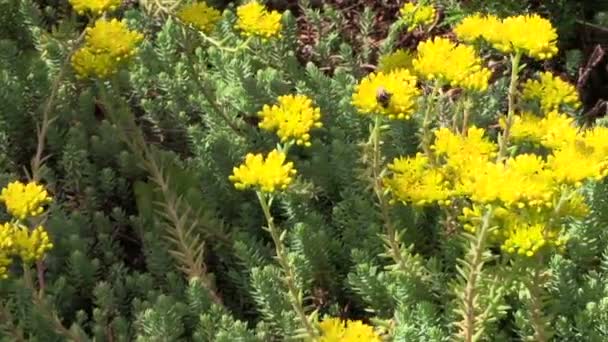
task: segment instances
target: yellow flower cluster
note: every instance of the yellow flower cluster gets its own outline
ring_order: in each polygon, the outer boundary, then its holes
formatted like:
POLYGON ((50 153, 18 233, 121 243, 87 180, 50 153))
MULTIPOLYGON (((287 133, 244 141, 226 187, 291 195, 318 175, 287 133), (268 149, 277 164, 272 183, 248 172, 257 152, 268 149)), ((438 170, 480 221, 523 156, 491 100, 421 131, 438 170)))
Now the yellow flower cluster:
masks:
POLYGON ((577 91, 574 86, 558 77, 554 76, 551 72, 544 72, 540 74, 540 80, 528 80, 524 85, 522 94, 524 99, 531 100, 539 100, 541 105, 541 110, 546 113, 552 111, 560 109, 560 106, 565 105, 577 110, 581 105, 577 91))
POLYGON ((68 0, 74 9, 78 14, 82 15, 88 12, 98 16, 107 11, 113 11, 117 9, 121 5, 122 1, 120 0, 68 0))
POLYGON ((436 80, 443 84, 448 84, 452 86, 477 91, 485 91, 488 86, 488 82, 492 72, 489 69, 482 67, 480 58, 475 51, 473 47, 465 45, 458 45, 445 38, 438 37, 425 41, 419 44, 417 49, 418 53, 417 58, 412 61, 415 72, 427 80, 436 80))
POLYGON ((418 27, 428 26, 432 24, 435 19, 436 15, 436 11, 433 6, 421 4, 421 3, 416 4, 409 2, 404 4, 400 10, 401 18, 403 22, 407 27, 408 31, 412 31, 418 27))
POLYGON ((511 130, 514 141, 525 140, 537 143, 552 150, 547 159, 548 167, 552 170, 553 178, 560 183, 579 185, 587 179, 601 180, 608 175, 608 127, 597 127, 581 132, 574 124, 574 120, 567 116, 554 111, 541 118, 531 114, 525 113, 520 116, 516 116, 511 130))
POLYGON ((468 41, 472 41, 482 37, 485 40, 498 50, 504 53, 521 53, 540 60, 552 58, 558 52, 557 43, 557 33, 551 22, 535 14, 513 16, 502 19, 490 15, 486 16, 479 14, 475 14, 466 18, 454 28, 454 31, 461 40, 468 41))
POLYGON ((236 27, 242 31, 245 36, 256 36, 265 39, 280 36, 280 32, 282 28, 281 20, 282 14, 276 11, 268 11, 263 5, 256 1, 252 1, 237 8, 237 20, 236 27))
POLYGON ((578 192, 584 181, 593 179, 600 180, 608 176, 608 127, 596 127, 579 133, 571 118, 553 111, 545 117, 537 117, 532 115, 516 116, 511 132, 514 142, 524 139, 536 142, 550 150, 545 154, 523 153, 501 160, 496 159, 498 146, 487 138, 483 129, 472 127, 462 134, 453 133, 449 128, 441 128, 435 131, 435 140, 431 147, 433 162, 429 161, 429 156, 422 154, 411 157, 396 158, 388 167, 389 175, 384 178, 384 183, 395 200, 419 206, 434 203, 449 205, 456 198, 466 198, 473 206, 464 209, 462 219, 465 223, 465 229, 473 231, 479 227, 484 208, 488 205, 493 206, 492 225, 499 227, 492 239, 507 253, 531 257, 546 246, 559 250, 564 247, 563 219, 567 217, 583 217, 589 212, 584 199, 578 192))
MULTIPOLYGON (((491 221, 490 224, 494 226, 499 227, 490 238, 491 242, 499 245, 504 252, 525 257, 531 257, 544 248, 553 248, 559 251, 565 246, 566 239, 563 235, 562 229, 559 225, 553 226, 548 225, 545 213, 532 213, 524 211, 517 212, 511 209, 509 210, 499 206, 492 209, 491 221)), ((473 203, 472 207, 465 207, 460 218, 463 223, 466 230, 472 233, 479 227, 484 211, 485 207, 473 203)))
POLYGON ((25 263, 31 263, 44 257, 45 253, 53 247, 52 243, 50 242, 48 234, 42 226, 35 227, 34 231, 19 223, 5 223, 0 225, 0 279, 8 277, 8 269, 14 257, 20 257, 25 263))
POLYGON ((71 59, 72 65, 77 74, 80 78, 84 78, 96 76, 100 78, 106 78, 112 75, 135 54, 137 46, 143 38, 142 34, 129 30, 126 24, 115 19, 109 20, 101 19, 95 22, 94 27, 87 28, 84 46, 75 52, 71 59))
POLYGON ((410 119, 416 108, 417 97, 421 94, 416 86, 417 78, 405 69, 398 69, 387 73, 382 72, 372 73, 364 78, 356 87, 355 91, 352 97, 352 103, 362 114, 377 115, 384 115, 391 119, 410 119))
POLYGON ((397 199, 405 203, 411 203, 420 206, 435 202, 442 204, 448 204, 448 200, 453 194, 449 183, 440 170, 431 166, 427 157, 420 153, 413 157, 404 157, 396 158, 393 163, 388 165, 388 169, 392 172, 391 176, 384 179, 384 183, 387 188, 397 199))
MULTIPOLYGON (((548 112, 544 118, 527 112, 514 116, 511 128, 511 138, 515 141, 523 140, 540 144, 545 147, 552 149, 556 149, 572 143, 577 139, 578 132, 573 119, 556 111, 548 112)), ((500 124, 504 128, 506 124, 505 120, 501 120, 500 124)))
POLYGON ((286 189, 288 185, 292 183, 293 177, 296 173, 292 162, 286 162, 286 154, 275 149, 270 152, 265 159, 262 154, 247 154, 244 163, 233 169, 233 173, 229 178, 234 184, 237 189, 242 190, 249 188, 255 188, 263 192, 270 193, 280 190, 286 189))
POLYGON ((24 220, 28 217, 32 217, 40 215, 44 210, 44 206, 52 201, 43 186, 32 182, 26 184, 16 181, 8 184, 0 193, 0 201, 4 202, 5 205, 9 214, 20 220, 24 220))
POLYGON ((454 32, 460 40, 467 42, 473 42, 481 38, 487 39, 499 30, 500 20, 499 18, 493 15, 484 15, 479 13, 475 13, 466 17, 457 25, 453 29, 454 32))
POLYGON ((331 318, 325 318, 319 325, 321 332, 320 342, 380 342, 381 340, 380 336, 375 332, 372 326, 367 325, 360 321, 355 321, 351 320, 343 321, 339 318, 329 317, 331 318))
POLYGON ((28 263, 41 259, 48 250, 53 246, 46 231, 42 226, 38 226, 31 231, 24 222, 27 218, 38 216, 44 212, 44 205, 48 204, 51 200, 47 192, 42 186, 32 182, 26 184, 16 181, 7 185, 1 192, 0 199, 5 205, 8 213, 15 218, 13 221, 0 224, 0 278, 6 278, 8 275, 8 269, 14 257, 20 257, 24 262, 28 263))
POLYGON ((395 52, 380 56, 377 70, 384 73, 388 73, 398 69, 410 69, 412 66, 412 62, 414 58, 413 54, 407 50, 401 49, 395 50, 395 52))
POLYGON ((497 146, 486 138, 484 129, 473 127, 469 128, 466 135, 461 135, 455 134, 447 128, 441 128, 435 131, 435 140, 431 148, 438 157, 443 157, 445 165, 454 172, 465 174, 472 168, 486 163, 496 156, 497 146))
POLYGON ((504 163, 490 162, 483 164, 478 164, 465 175, 460 175, 459 193, 466 194, 476 203, 500 203, 507 208, 515 208, 552 206, 556 188, 551 170, 547 168, 545 163, 539 156, 532 154, 522 154, 509 159, 504 163))
POLYGON ((204 2, 195 2, 183 6, 177 14, 177 17, 185 23, 193 26, 204 33, 210 33, 215 27, 217 23, 221 18, 220 12, 216 9, 208 5, 204 2))
POLYGON ((313 106, 311 99, 303 95, 285 95, 278 98, 278 105, 269 106, 265 105, 258 115, 263 118, 258 127, 271 131, 276 131, 282 142, 293 141, 298 145, 310 146, 310 130, 315 127, 321 127, 322 123, 319 121, 321 117, 320 109, 313 106))

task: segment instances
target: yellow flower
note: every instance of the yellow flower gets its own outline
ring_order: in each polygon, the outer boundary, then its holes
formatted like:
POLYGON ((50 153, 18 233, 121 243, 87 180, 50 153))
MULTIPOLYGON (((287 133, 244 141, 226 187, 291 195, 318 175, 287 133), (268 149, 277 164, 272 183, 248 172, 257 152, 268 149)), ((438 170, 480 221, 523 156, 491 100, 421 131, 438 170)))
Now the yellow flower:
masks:
MULTIPOLYGON (((561 225, 557 220, 554 226, 547 225, 550 215, 554 215, 552 210, 544 211, 499 207, 492 207, 492 213, 490 221, 490 225, 496 227, 489 239, 490 244, 499 245, 504 252, 517 256, 531 257, 535 255, 544 247, 553 247, 560 251, 566 241, 566 237, 561 235, 561 225)), ((459 218, 464 224, 464 229, 473 234, 481 225, 482 218, 487 210, 485 206, 474 204, 470 207, 465 207, 462 214, 459 218)), ((564 217, 568 213, 560 212, 563 214, 560 218, 564 217)))
POLYGON ((548 157, 548 162, 552 169, 555 177, 557 181, 568 184, 580 185, 584 181, 588 179, 600 180, 608 176, 608 128, 604 127, 594 127, 575 139, 570 144, 561 146, 548 157))
POLYGON ((380 342, 381 340, 379 335, 374 330, 372 326, 367 325, 360 321, 347 320, 343 322, 340 318, 334 318, 325 318, 319 325, 321 332, 321 337, 319 342, 380 342))
POLYGON ((50 242, 48 234, 45 229, 41 226, 36 227, 35 229, 31 231, 25 226, 15 226, 13 229, 13 234, 15 254, 19 255, 24 262, 32 262, 40 259, 44 257, 45 253, 53 247, 52 243, 50 242))
POLYGON ((475 13, 475 14, 465 17, 460 23, 455 26, 453 30, 459 39, 466 42, 472 42, 480 38, 492 37, 499 28, 501 22, 499 18, 493 15, 483 15, 479 13, 475 13))
POLYGON ((486 138, 484 129, 473 126, 468 129, 466 136, 455 134, 447 128, 441 128, 435 131, 435 140, 431 148, 439 157, 444 157, 446 165, 459 175, 459 177, 464 177, 470 170, 474 170, 475 166, 479 165, 483 165, 496 155, 497 145, 486 138))
POLYGON ((265 105, 258 115, 262 117, 262 121, 258 124, 261 128, 271 131, 276 131, 282 142, 293 140, 299 145, 310 146, 310 136, 309 132, 312 128, 323 126, 319 120, 321 116, 319 108, 313 107, 312 100, 303 95, 287 95, 278 97, 278 105, 269 106, 265 105))
POLYGON ((140 43, 143 37, 140 33, 129 30, 125 23, 115 19, 109 20, 101 19, 96 21, 94 27, 86 29, 85 43, 72 57, 71 61, 74 68, 79 77, 84 78, 92 76, 104 78, 116 72, 121 65, 125 63, 135 54, 137 45, 140 43))
POLYGON ((429 5, 419 4, 421 3, 416 4, 408 2, 400 9, 400 13, 403 21, 407 27, 408 31, 412 31, 418 27, 431 25, 435 19, 436 15, 436 11, 434 7, 429 5))
POLYGON ((109 20, 101 19, 96 21, 94 27, 86 28, 85 46, 89 48, 92 52, 97 54, 104 53, 109 54, 117 59, 129 57, 134 54, 135 47, 144 37, 138 32, 129 30, 125 23, 116 19, 109 20))
POLYGON ((288 185, 292 183, 296 171, 293 167, 293 163, 289 162, 285 163, 286 155, 282 152, 280 152, 275 149, 268 154, 265 159, 262 154, 247 154, 244 163, 233 169, 233 174, 228 178, 235 184, 235 188, 242 190, 252 187, 268 193, 286 189, 288 185))
POLYGON ((412 67, 413 55, 412 53, 403 49, 399 49, 394 52, 381 56, 380 56, 377 70, 384 73, 388 73, 397 69, 408 69, 412 67))
POLYGON ((0 279, 4 279, 8 277, 8 268, 12 262, 12 258, 11 254, 13 250, 14 241, 13 234, 13 229, 11 224, 6 223, 4 224, 0 224, 0 279))
POLYGON ((450 184, 445 178, 441 171, 431 166, 427 157, 420 153, 413 157, 404 157, 396 158, 393 163, 388 165, 388 169, 392 172, 391 176, 384 179, 385 185, 396 198, 405 203, 412 203, 415 205, 421 206, 437 202, 440 204, 449 204, 449 197, 453 194, 449 188, 450 184))
POLYGON ((596 158, 591 149, 587 148, 581 143, 577 143, 562 148, 553 152, 548 158, 548 164, 556 181, 560 183, 580 185, 586 179, 597 177, 601 177, 602 174, 601 161, 596 158))
POLYGON ((280 36, 280 32, 282 27, 281 20, 282 14, 276 11, 268 11, 263 5, 256 1, 252 1, 237 8, 237 16, 238 18, 236 26, 238 29, 242 30, 244 35, 249 36, 258 36, 263 38, 263 39, 280 36))
POLYGON ((68 0, 76 12, 81 15, 85 14, 85 12, 90 12, 95 15, 100 15, 106 11, 113 11, 117 9, 121 4, 122 0, 68 0))
POLYGON ((94 76, 104 79, 115 73, 117 69, 117 61, 109 54, 98 54, 92 53, 90 49, 85 48, 81 48, 74 53, 71 59, 72 65, 78 77, 83 78, 94 76))
POLYGON ((546 246, 561 247, 566 241, 566 237, 560 236, 560 232, 556 229, 552 229, 547 226, 545 222, 540 223, 536 222, 529 222, 522 218, 520 218, 506 227, 504 233, 505 239, 501 246, 502 250, 508 253, 526 257, 531 257, 537 254, 540 249, 546 246))
POLYGON ((532 154, 522 154, 508 160, 504 163, 491 162, 473 165, 469 168, 468 173, 461 175, 459 192, 470 195, 471 200, 477 203, 497 203, 503 205, 507 208, 523 208, 528 206, 537 208, 552 207, 557 188, 551 171, 539 156, 532 154))
POLYGON ((549 72, 543 72, 540 76, 540 81, 536 80, 529 80, 524 84, 524 88, 522 94, 524 99, 540 101, 542 111, 547 112, 559 110, 561 105, 566 105, 576 109, 581 105, 576 88, 574 86, 549 72))
POLYGON ((503 19, 497 29, 488 32, 484 37, 497 49, 505 53, 521 53, 533 58, 541 60, 548 59, 554 56, 558 52, 557 43, 557 34, 555 29, 549 20, 543 18, 536 14, 530 15, 520 15, 503 19))
MULTIPOLYGON (((522 140, 526 140, 541 144, 548 148, 555 149, 573 144, 577 138, 578 134, 578 130, 575 125, 574 120, 566 115, 554 111, 549 113, 543 118, 527 112, 515 116, 511 128, 511 136, 515 141, 522 140)), ((504 119, 500 123, 504 130, 506 123, 504 119)))
POLYGON ((11 258, 3 253, 3 251, 0 251, 0 279, 4 279, 8 278, 8 268, 11 264, 11 258))
POLYGON ((185 5, 181 8, 177 15, 182 21, 195 27, 199 30, 205 33, 211 32, 221 17, 220 11, 208 5, 204 2, 197 2, 185 5))
POLYGON ((18 219, 23 220, 28 217, 31 217, 39 215, 44 212, 44 205, 50 203, 51 199, 42 185, 32 182, 25 184, 19 181, 15 181, 8 184, 0 193, 0 200, 5 203, 8 213, 18 219))
POLYGON ((437 80, 441 83, 476 91, 486 91, 491 74, 490 70, 481 66, 481 59, 477 55, 473 47, 465 45, 458 45, 445 38, 437 37, 423 42, 418 45, 418 57, 412 62, 415 71, 426 80, 437 80))
POLYGON ((363 114, 373 114, 385 115, 392 119, 409 119, 414 112, 416 107, 416 100, 420 93, 416 86, 417 79, 407 70, 403 69, 399 69, 388 73, 379 72, 368 75, 357 85, 352 98, 353 105, 363 114))

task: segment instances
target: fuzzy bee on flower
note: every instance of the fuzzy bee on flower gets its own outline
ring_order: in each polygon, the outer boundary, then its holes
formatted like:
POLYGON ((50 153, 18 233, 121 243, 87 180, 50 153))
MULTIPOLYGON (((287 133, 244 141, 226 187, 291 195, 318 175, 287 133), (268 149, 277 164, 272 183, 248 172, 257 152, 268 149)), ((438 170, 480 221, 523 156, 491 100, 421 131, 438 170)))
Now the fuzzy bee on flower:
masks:
POLYGON ((388 108, 392 94, 387 91, 383 86, 379 86, 377 89, 376 94, 376 99, 379 104, 384 108, 388 108))

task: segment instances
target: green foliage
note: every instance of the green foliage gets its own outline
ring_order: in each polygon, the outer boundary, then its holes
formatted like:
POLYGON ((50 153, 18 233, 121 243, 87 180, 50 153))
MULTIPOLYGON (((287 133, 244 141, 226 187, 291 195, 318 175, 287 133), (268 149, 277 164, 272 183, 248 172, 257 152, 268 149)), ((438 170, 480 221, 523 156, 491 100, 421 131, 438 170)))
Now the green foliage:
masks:
MULTIPOLYGON (((168 13, 153 14, 126 3, 116 14, 146 36, 129 68, 106 80, 78 80, 70 67, 69 56, 88 20, 71 12, 64 2, 0 0, 0 185, 30 176, 32 158, 37 150, 37 130, 49 105, 51 124, 44 142, 46 158, 40 177, 54 197, 44 222, 54 246, 43 261, 24 274, 20 263, 13 264, 8 280, 0 280, 0 341, 282 341, 301 335, 301 317, 294 311, 284 269, 277 263, 275 245, 263 228, 267 223, 253 191, 237 191, 228 178, 247 153, 267 151, 276 146, 276 136, 257 127, 258 112, 282 95, 296 93, 308 95, 323 114, 323 127, 313 131, 311 148, 292 146, 289 155, 299 173, 289 192, 275 196, 272 212, 276 225, 286 232, 283 241, 305 312, 362 320, 386 327, 394 341, 452 341, 467 313, 458 308, 474 296, 477 329, 498 342, 533 336, 531 288, 519 280, 531 276, 529 268, 513 269, 487 243, 484 236, 466 234, 459 240, 440 209, 391 204, 388 217, 395 225, 395 237, 386 235, 384 219, 370 185, 361 146, 371 134, 368 118, 358 115, 350 100, 356 84, 381 55, 404 46, 405 33, 397 23, 378 28, 379 7, 362 7, 356 22, 333 5, 303 6, 283 15, 282 39, 252 40, 246 48, 231 50, 245 41, 235 28, 234 3, 227 6, 212 42, 168 13), (302 21, 316 34, 307 57, 300 50, 302 21), (474 294, 466 292, 472 274, 476 275, 474 294), (375 38, 379 29, 385 29, 387 38, 379 43, 375 38)), ((584 188, 591 207, 587 219, 568 221, 568 251, 546 261, 547 283, 541 303, 545 313, 542 322, 558 341, 605 341, 608 337, 608 183, 600 182, 584 188)), ((566 43, 578 17, 573 14, 587 10, 588 2, 550 1, 536 7, 526 1, 445 1, 437 1, 447 18, 438 31, 474 11, 509 14, 535 10, 553 17, 566 43)), ((420 124, 410 121, 396 123, 386 130, 381 151, 386 160, 418 152, 420 124)), ((471 124, 488 127, 506 107, 507 82, 500 78, 486 94, 472 97, 471 124)), ((571 52, 563 63, 572 75, 582 61, 578 52, 571 52)), ((439 104, 444 112, 451 110, 452 101, 439 104)), ((141 7, 154 8, 148 1, 141 7)))

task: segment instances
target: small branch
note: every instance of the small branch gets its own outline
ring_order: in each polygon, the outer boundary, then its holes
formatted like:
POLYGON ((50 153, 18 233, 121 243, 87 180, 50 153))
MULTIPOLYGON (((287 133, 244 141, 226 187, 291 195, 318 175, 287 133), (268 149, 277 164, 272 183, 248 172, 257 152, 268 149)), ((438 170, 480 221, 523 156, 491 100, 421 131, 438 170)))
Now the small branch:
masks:
POLYGON ((441 87, 436 81, 433 85, 431 94, 428 98, 428 102, 426 106, 425 113, 423 119, 421 137, 421 141, 422 149, 429 159, 430 163, 434 165, 436 162, 434 154, 432 151, 431 146, 432 135, 430 129, 432 112, 436 109, 436 103, 438 100, 438 95, 441 87))
POLYGON ((385 227, 386 241, 389 248, 389 252, 399 269, 403 271, 407 271, 406 263, 401 253, 401 245, 398 239, 398 234, 390 216, 390 210, 388 201, 385 194, 382 178, 384 172, 381 151, 380 147, 381 143, 380 135, 381 125, 381 118, 377 114, 374 120, 374 125, 370 137, 370 141, 372 145, 372 161, 371 165, 373 188, 375 194, 380 208, 380 213, 385 227))
POLYGON ((512 124, 515 112, 515 108, 519 75, 519 67, 522 56, 522 52, 517 52, 511 56, 511 72, 510 83, 508 91, 508 112, 504 131, 499 140, 499 152, 497 160, 500 161, 504 159, 507 155, 507 150, 509 146, 510 134, 512 124))
MULTIPOLYGON (((228 116, 224 110, 222 110, 211 92, 201 79, 198 72, 195 67, 196 62, 192 56, 193 54, 190 50, 188 36, 186 32, 186 50, 188 50, 186 54, 189 61, 188 65, 191 71, 193 80, 194 80, 204 98, 211 107, 216 114, 238 135, 243 138, 246 138, 246 134, 239 129, 235 124, 228 116)), ((217 43, 221 45, 221 43, 217 42, 211 38, 206 36, 207 35, 201 34, 205 39, 210 40, 217 43)), ((250 42, 247 39, 245 43, 250 42)))
POLYGON ((39 181, 41 176, 40 173, 42 166, 47 157, 43 157, 45 146, 47 133, 50 126, 54 119, 51 116, 51 111, 53 110, 56 98, 58 94, 61 84, 70 64, 70 60, 76 49, 86 35, 86 30, 83 30, 77 39, 74 41, 73 46, 63 62, 59 72, 53 82, 51 89, 51 93, 45 105, 42 116, 42 123, 37 128, 37 143, 36 152, 31 162, 31 176, 33 181, 39 181))
POLYGON ((547 323, 544 317, 543 310, 543 302, 542 298, 543 288, 543 284, 545 283, 546 279, 541 270, 542 260, 539 260, 533 272, 532 278, 526 284, 530 297, 530 322, 534 330, 534 334, 533 337, 536 342, 546 342, 550 340, 550 333, 547 326, 547 323))
POLYGON ((22 329, 15 325, 13 321, 13 317, 9 309, 2 303, 0 303, 0 322, 6 326, 3 330, 9 335, 10 335, 13 341, 20 342, 25 342, 26 340, 23 333, 22 329))
POLYGON ((146 167, 150 173, 152 180, 156 183, 162 194, 164 199, 163 212, 168 220, 171 224, 171 228, 168 232, 171 236, 171 240, 179 250, 179 253, 172 253, 177 260, 183 263, 182 270, 190 279, 197 278, 201 280, 201 284, 205 287, 212 300, 218 305, 222 305, 222 300, 216 291, 212 281, 209 277, 203 259, 204 247, 204 242, 199 240, 199 237, 191 234, 192 229, 198 224, 197 219, 190 221, 192 212, 189 206, 185 208, 181 205, 183 203, 170 188, 168 182, 161 169, 154 157, 150 156, 145 161, 146 167))
POLYGON ((298 316, 303 327, 312 341, 316 341, 318 337, 318 333, 309 320, 304 310, 302 300, 302 291, 299 290, 296 284, 296 271, 294 267, 289 261, 288 255, 283 244, 283 240, 284 232, 281 232, 274 222, 270 209, 272 198, 258 191, 257 196, 268 225, 267 230, 270 234, 275 245, 276 257, 283 270, 285 284, 288 289, 292 306, 298 316))
POLYGON ((45 301, 44 296, 37 295, 31 272, 27 263, 23 263, 23 278, 25 285, 32 293, 32 302, 38 310, 46 319, 52 323, 56 332, 64 337, 68 340, 76 342, 84 342, 85 340, 78 334, 65 327, 53 309, 48 307, 48 305, 45 301))
POLYGON ((478 299, 477 285, 482 274, 482 269, 485 262, 483 254, 485 252, 486 242, 490 228, 491 208, 489 208, 484 216, 481 227, 476 233, 475 239, 467 255, 466 267, 468 272, 466 275, 466 283, 463 296, 463 319, 460 323, 460 334, 465 342, 471 342, 476 341, 478 336, 480 336, 483 330, 483 326, 479 326, 477 313, 478 299))

